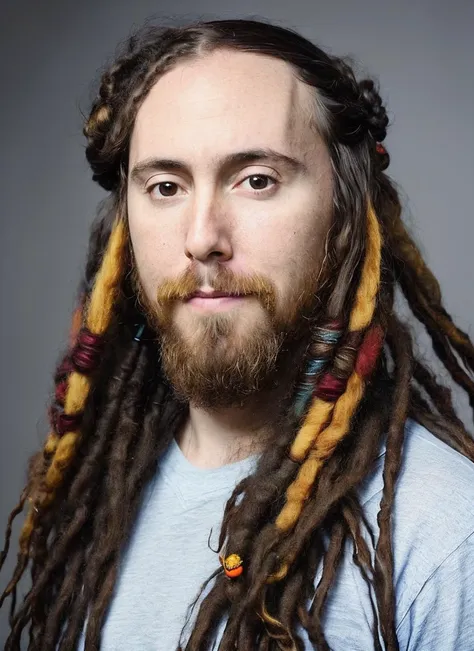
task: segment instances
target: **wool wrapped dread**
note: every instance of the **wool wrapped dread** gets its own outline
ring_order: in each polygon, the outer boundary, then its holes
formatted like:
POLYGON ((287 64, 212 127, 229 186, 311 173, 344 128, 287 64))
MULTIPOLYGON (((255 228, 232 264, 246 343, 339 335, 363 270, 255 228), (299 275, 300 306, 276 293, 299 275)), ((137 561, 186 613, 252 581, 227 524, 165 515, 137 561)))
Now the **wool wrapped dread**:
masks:
POLYGON ((80 427, 82 416, 91 385, 90 375, 98 366, 103 348, 103 338, 110 324, 124 269, 123 261, 127 244, 125 224, 121 217, 117 217, 86 308, 85 325, 78 330, 80 316, 78 312, 74 312, 71 337, 74 342, 73 349, 59 370, 60 380, 56 387, 56 397, 65 405, 61 414, 53 410, 50 414, 53 428, 46 440, 43 452, 48 467, 42 485, 36 488, 37 493, 29 496, 30 509, 20 535, 20 555, 27 557, 32 533, 38 514, 53 502, 57 490, 61 485, 64 471, 74 456, 80 436, 80 427))
MULTIPOLYGON (((294 526, 301 512, 304 502, 322 464, 330 455, 337 444, 348 431, 350 426, 350 420, 356 409, 363 394, 364 385, 372 371, 381 349, 383 338, 383 332, 380 326, 375 325, 365 333, 359 349, 354 371, 346 383, 340 381, 329 372, 322 377, 314 392, 315 397, 304 422, 296 436, 289 453, 292 459, 303 463, 295 481, 288 487, 286 504, 276 520, 276 527, 283 532, 294 526), (324 427, 330 417, 330 423, 324 427)), ((380 273, 381 238, 376 215, 369 201, 367 213, 367 248, 361 278, 349 324, 349 333, 361 333, 371 322, 375 309, 380 273)))

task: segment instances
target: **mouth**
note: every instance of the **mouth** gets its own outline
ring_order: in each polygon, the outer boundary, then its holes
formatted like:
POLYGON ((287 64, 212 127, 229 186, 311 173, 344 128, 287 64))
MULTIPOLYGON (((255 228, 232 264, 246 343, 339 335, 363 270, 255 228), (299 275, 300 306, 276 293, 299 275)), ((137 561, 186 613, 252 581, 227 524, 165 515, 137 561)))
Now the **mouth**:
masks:
POLYGON ((234 294, 222 292, 205 292, 199 291, 192 294, 186 302, 186 304, 200 311, 220 311, 235 307, 241 303, 245 299, 245 295, 239 294, 234 294))
POLYGON ((196 298, 211 299, 224 298, 236 298, 244 296, 240 294, 235 294, 222 292, 212 291, 211 292, 197 291, 191 295, 189 300, 196 298))

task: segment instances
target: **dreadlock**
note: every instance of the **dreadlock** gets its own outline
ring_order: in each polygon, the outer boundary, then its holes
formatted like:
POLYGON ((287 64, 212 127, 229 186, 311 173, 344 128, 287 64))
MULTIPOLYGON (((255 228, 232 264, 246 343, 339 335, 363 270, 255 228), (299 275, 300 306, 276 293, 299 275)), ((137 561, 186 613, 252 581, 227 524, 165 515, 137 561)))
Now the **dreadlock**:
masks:
POLYGON ((228 618, 218 649, 302 649, 298 626, 304 627, 315 649, 328 649, 322 624, 323 611, 347 541, 354 543, 354 561, 366 583, 374 587, 374 649, 380 649, 379 625, 386 650, 396 651, 391 514, 408 416, 464 455, 474 461, 474 442, 453 408, 450 389, 440 384, 432 370, 416 357, 409 327, 395 314, 394 293, 399 286, 414 316, 425 326, 437 355, 455 383, 466 392, 474 410, 474 346, 443 307, 440 287, 403 223, 398 193, 385 171, 391 161, 382 143, 389 121, 376 86, 370 78, 357 81, 348 61, 328 55, 292 30, 252 20, 197 22, 184 27, 147 27, 130 38, 117 60, 105 71, 84 130, 93 178, 110 194, 92 229, 87 262, 71 327, 70 342, 54 374, 55 388, 49 411, 51 430, 41 451, 31 459, 25 488, 8 521, 1 566, 8 554, 13 520, 28 505, 13 575, 0 598, 0 605, 11 595, 10 626, 6 650, 19 650, 23 630, 29 625, 29 651, 71 650, 84 630, 86 651, 100 647, 101 631, 113 593, 120 560, 145 490, 170 442, 186 417, 186 408, 176 397, 161 370, 158 341, 141 314, 130 281, 132 266, 125 204, 129 143, 137 110, 158 78, 178 64, 224 47, 255 52, 286 60, 300 80, 314 88, 314 113, 310 119, 329 149, 334 177, 334 225, 328 236, 324 280, 319 290, 324 311, 312 324, 312 338, 303 359, 289 409, 282 413, 275 437, 260 457, 255 472, 238 483, 226 505, 218 545, 223 564, 210 578, 212 585, 199 607, 190 638, 179 645, 189 651, 209 649, 221 619, 228 618), (371 470, 382 441, 386 445, 377 543, 358 500, 357 488, 371 470), (30 565, 32 585, 17 609, 16 587, 30 565), (244 566, 238 580, 229 581, 224 574, 244 566), (375 552, 374 561, 362 532, 367 530, 375 552), (323 570, 317 586, 313 585, 318 566, 323 570))

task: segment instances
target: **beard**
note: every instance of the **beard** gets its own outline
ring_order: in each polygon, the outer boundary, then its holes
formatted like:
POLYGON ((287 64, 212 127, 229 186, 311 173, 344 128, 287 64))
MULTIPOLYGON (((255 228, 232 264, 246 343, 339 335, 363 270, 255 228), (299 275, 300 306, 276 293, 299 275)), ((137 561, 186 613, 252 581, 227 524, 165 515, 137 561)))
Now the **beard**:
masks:
POLYGON ((150 299, 143 286, 137 266, 132 264, 132 285, 149 324, 158 335, 162 367, 178 398, 196 407, 212 411, 220 408, 243 407, 250 399, 279 388, 292 382, 310 335, 310 317, 316 305, 315 289, 318 275, 316 270, 295 284, 285 306, 278 307, 277 292, 271 280, 259 274, 240 276, 219 265, 204 277, 193 262, 180 277, 167 279, 157 287, 154 300, 150 299), (185 303, 205 282, 215 291, 246 297, 235 307, 221 312, 197 312, 185 303))

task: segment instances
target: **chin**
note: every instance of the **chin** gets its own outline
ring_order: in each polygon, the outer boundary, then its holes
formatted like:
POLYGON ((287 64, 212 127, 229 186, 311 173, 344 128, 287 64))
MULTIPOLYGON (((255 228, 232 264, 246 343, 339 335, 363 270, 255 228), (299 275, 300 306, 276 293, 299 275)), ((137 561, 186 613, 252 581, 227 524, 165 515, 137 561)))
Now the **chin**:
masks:
POLYGON ((236 343, 242 338, 247 339, 252 330, 268 328, 268 320, 262 312, 264 310, 256 310, 252 308, 241 306, 214 312, 185 313, 186 307, 175 314, 174 326, 185 339, 207 338, 216 341, 220 339, 232 337, 236 343))

